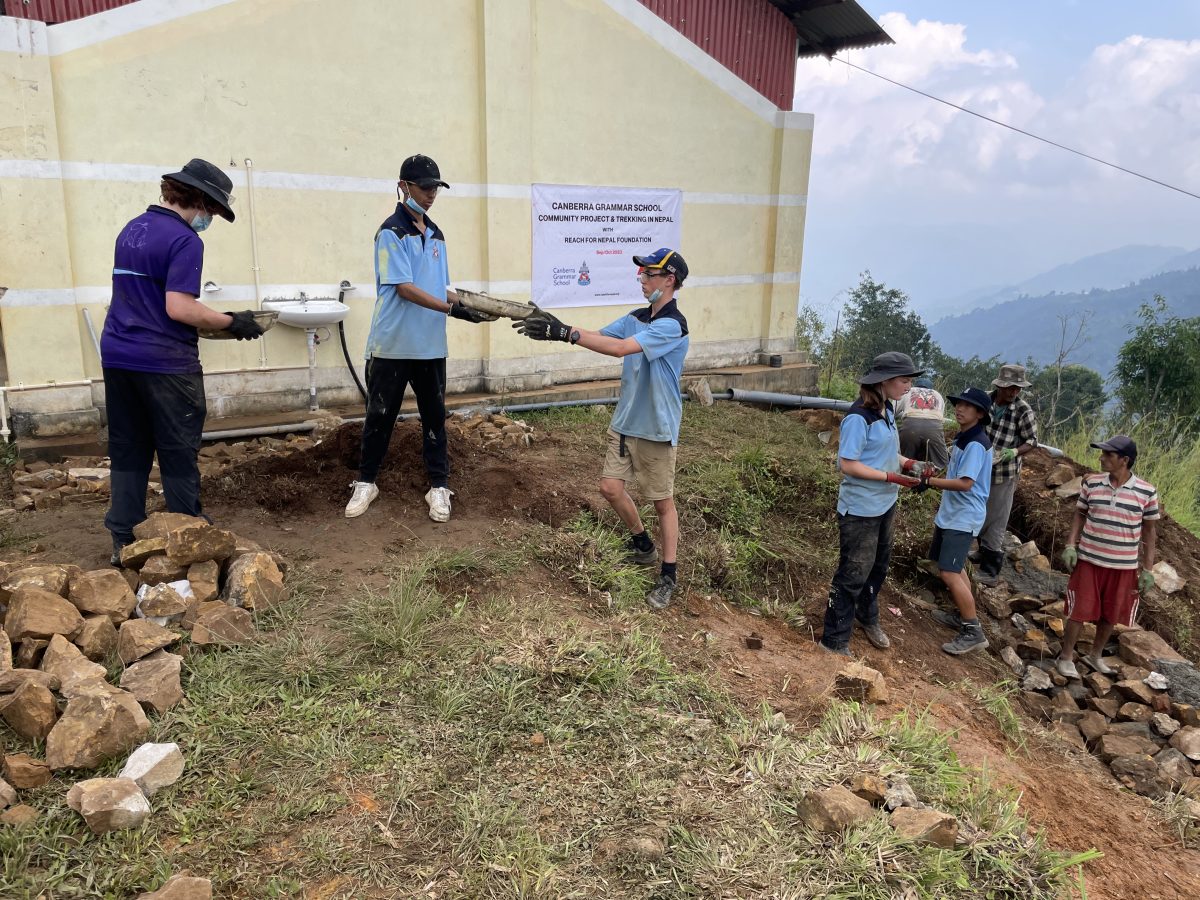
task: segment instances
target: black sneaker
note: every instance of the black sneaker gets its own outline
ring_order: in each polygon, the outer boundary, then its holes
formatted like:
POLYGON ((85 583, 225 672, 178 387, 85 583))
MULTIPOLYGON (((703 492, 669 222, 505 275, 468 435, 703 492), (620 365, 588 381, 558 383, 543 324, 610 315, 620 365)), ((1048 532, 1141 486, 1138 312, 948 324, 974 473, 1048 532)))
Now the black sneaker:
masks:
POLYGON ((677 586, 676 578, 666 575, 660 575, 654 587, 647 597, 647 605, 654 610, 661 610, 666 608, 671 604, 673 594, 677 586))
POLYGON ((943 645, 942 649, 950 655, 962 655, 975 650, 988 648, 989 642, 980 626, 968 626, 964 624, 960 629, 954 640, 943 645))
POLYGON ((631 540, 627 543, 625 551, 625 560, 636 565, 654 565, 657 561, 657 548, 652 544, 648 550, 640 550, 631 540))
POLYGON ((112 541, 113 550, 110 559, 110 565, 115 568, 123 568, 121 561, 121 552, 125 545, 114 535, 112 541))
POLYGON ((961 616, 958 612, 951 612, 941 609, 934 609, 931 613, 934 620, 940 624, 956 631, 961 630, 963 624, 961 616))

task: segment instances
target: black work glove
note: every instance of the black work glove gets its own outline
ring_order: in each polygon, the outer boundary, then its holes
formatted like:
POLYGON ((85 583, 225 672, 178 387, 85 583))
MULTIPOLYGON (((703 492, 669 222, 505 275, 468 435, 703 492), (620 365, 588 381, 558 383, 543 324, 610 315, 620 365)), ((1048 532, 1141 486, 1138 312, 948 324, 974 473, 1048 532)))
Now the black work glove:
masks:
POLYGON ((451 304, 449 312, 450 317, 477 324, 485 322, 495 321, 497 317, 467 307, 457 300, 451 304))
POLYGON ((237 340, 250 340, 259 338, 264 332, 262 326, 256 321, 253 310, 245 310, 228 314, 232 317, 232 321, 227 330, 231 332, 237 340))
POLYGON ((569 342, 572 329, 544 310, 539 309, 526 318, 515 322, 512 327, 525 336, 535 340, 569 342))

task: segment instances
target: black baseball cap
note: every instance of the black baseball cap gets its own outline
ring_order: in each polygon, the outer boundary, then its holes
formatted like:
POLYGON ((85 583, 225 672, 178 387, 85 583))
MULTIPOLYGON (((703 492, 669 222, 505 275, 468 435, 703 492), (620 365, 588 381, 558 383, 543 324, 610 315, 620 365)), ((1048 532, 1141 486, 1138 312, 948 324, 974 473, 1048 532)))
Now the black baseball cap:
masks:
POLYGON ((675 276, 677 284, 682 283, 688 274, 688 267, 683 257, 677 251, 663 247, 645 256, 632 256, 634 264, 642 268, 660 269, 675 276))
POLYGON ((1106 441, 1090 443, 1090 447, 1104 451, 1112 452, 1130 459, 1130 466, 1136 460, 1138 452, 1136 444, 1133 439, 1126 435, 1116 435, 1106 441))
POLYGON ((405 159, 400 169, 399 180, 415 184, 426 189, 436 186, 450 188, 449 184, 441 180, 440 170, 435 161, 426 155, 417 154, 405 159))
POLYGON ((167 174, 161 177, 190 186, 199 190, 219 207, 221 217, 232 223, 235 219, 235 215, 231 207, 231 193, 233 184, 230 178, 217 166, 203 159, 193 158, 179 172, 167 174))

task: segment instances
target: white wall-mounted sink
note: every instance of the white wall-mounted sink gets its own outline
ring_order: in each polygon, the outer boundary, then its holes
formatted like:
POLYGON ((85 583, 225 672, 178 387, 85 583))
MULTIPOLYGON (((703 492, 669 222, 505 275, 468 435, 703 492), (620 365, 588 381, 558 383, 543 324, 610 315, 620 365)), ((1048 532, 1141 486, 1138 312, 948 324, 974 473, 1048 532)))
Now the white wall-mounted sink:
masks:
POLYGON ((266 299, 261 303, 264 309, 277 311, 279 315, 279 323, 299 328, 317 328, 337 324, 346 318, 350 311, 349 306, 333 298, 308 298, 302 297, 295 299, 266 299))

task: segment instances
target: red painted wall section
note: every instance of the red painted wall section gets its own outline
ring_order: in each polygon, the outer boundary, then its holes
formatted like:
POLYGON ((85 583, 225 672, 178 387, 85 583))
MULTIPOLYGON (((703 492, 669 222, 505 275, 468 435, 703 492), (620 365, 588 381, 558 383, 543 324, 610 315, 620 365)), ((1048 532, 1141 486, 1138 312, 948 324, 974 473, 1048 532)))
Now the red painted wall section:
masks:
POLYGON ((793 105, 797 42, 795 28, 784 14, 765 0, 638 0, 644 5, 781 109, 790 111, 793 105))
POLYGON ((134 0, 3 0, 2 4, 5 15, 36 20, 54 24, 81 18, 100 12, 127 5, 134 0))

